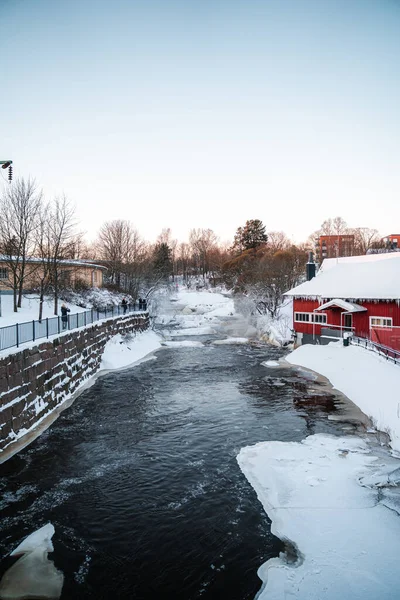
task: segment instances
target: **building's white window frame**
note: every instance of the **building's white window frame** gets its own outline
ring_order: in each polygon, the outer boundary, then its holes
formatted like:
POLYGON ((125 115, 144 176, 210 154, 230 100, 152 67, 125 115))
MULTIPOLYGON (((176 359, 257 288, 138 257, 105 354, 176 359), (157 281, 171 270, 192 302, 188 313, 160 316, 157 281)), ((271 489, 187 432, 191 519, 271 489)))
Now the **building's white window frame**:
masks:
POLYGON ((310 317, 311 317, 313 313, 305 312, 300 312, 296 311, 294 314, 294 321, 300 323, 311 323, 312 321, 310 317), (306 317, 307 318, 299 318, 299 315, 306 317))
POLYGON ((8 268, 4 267, 0 267, 0 280, 8 280, 9 278, 8 272, 8 268))
POLYGON ((327 324, 327 313, 317 313, 311 312, 295 311, 294 316, 294 322, 301 323, 313 323, 319 325, 327 324), (300 318, 299 320, 299 315, 308 318, 300 318))
POLYGON ((370 329, 374 327, 393 327, 393 321, 392 317, 375 316, 371 316, 370 315, 369 320, 370 329), (378 321, 377 323, 373 323, 373 320, 378 321))
POLYGON ((313 315, 312 322, 319 325, 327 324, 327 314, 325 313, 313 313, 313 315))

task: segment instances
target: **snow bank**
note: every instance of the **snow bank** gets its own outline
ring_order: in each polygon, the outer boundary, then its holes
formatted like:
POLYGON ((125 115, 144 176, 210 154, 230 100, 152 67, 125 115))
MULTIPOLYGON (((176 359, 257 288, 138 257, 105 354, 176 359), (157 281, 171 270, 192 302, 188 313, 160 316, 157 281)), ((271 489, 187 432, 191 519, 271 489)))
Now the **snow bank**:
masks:
POLYGON ((63 574, 55 567, 53 562, 48 559, 48 553, 54 550, 51 539, 55 532, 53 524, 49 523, 24 539, 15 550, 11 552, 11 556, 24 555, 4 573, 0 583, 0 599, 5 600, 18 600, 31 598, 55 600, 61 597, 64 578, 63 574))
POLYGON ((334 342, 326 346, 316 345, 305 345, 298 348, 286 357, 287 362, 308 368, 319 373, 328 378, 334 387, 342 392, 352 401, 368 416, 372 419, 376 428, 389 434, 392 448, 400 453, 400 399, 398 392, 400 385, 400 367, 391 363, 371 352, 356 346, 344 347, 341 342, 334 342))
POLYGON ((400 550, 400 520, 397 514, 379 503, 379 492, 371 486, 371 480, 388 481, 387 470, 370 452, 365 442, 358 438, 338 438, 321 434, 308 437, 300 443, 265 442, 241 449, 237 459, 240 467, 252 486, 272 522, 271 531, 287 544, 287 553, 268 561, 257 571, 264 584, 258 600, 282 600, 290 597, 299 600, 335 600, 339 598, 357 600, 395 600, 400 589, 400 572, 398 568, 398 557, 400 550), (359 482, 365 476, 370 488, 361 487, 359 482), (378 475, 383 468, 385 475, 378 475))
POLYGON ((133 364, 147 355, 161 347, 161 337, 153 331, 146 331, 135 335, 123 336, 119 334, 110 339, 107 343, 104 350, 100 367, 101 370, 107 370, 123 368, 133 364))
POLYGON ((34 532, 26 538, 19 544, 15 550, 11 552, 10 556, 16 556, 33 551, 35 549, 40 546, 44 547, 48 552, 53 552, 54 550, 51 540, 55 532, 54 526, 50 523, 49 523, 34 532))

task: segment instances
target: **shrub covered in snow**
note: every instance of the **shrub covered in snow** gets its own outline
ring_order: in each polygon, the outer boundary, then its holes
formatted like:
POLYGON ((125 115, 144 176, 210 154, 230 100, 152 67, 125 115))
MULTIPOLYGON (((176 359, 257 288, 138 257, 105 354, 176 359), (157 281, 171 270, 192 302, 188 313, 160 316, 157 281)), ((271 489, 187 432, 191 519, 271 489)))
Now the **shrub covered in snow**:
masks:
POLYGON ((61 295, 61 299, 72 304, 74 304, 83 308, 93 308, 97 310, 103 310, 108 307, 120 305, 124 297, 130 304, 134 302, 133 298, 129 295, 113 291, 103 288, 88 288, 90 289, 77 291, 78 290, 65 290, 61 295))

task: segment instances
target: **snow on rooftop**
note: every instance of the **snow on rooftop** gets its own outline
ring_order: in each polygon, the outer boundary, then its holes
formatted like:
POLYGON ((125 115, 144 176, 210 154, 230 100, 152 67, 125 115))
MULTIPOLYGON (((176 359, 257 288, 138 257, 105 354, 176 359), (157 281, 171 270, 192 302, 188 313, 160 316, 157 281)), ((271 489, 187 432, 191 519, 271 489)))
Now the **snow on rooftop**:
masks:
POLYGON ((347 312, 351 313, 358 312, 362 312, 366 311, 366 308, 355 303, 350 302, 340 299, 334 299, 321 305, 316 310, 324 310, 333 307, 338 307, 342 308, 347 312))
POLYGON ((400 253, 369 255, 358 257, 347 257, 336 259, 328 259, 323 264, 316 277, 289 290, 285 295, 301 297, 309 296, 327 298, 378 299, 388 300, 400 299, 400 253))
MULTIPOLYGON (((56 262, 63 265, 79 266, 96 268, 100 269, 107 270, 106 266, 98 264, 93 261, 85 259, 62 259, 56 262)), ((17 260, 17 256, 0 255, 0 262, 14 262, 17 260)), ((26 257, 25 261, 28 263, 42 263, 43 259, 39 257, 26 257)), ((21 257, 18 257, 18 260, 21 261, 21 257)))
POLYGON ((324 272, 338 264, 348 263, 349 264, 362 263, 366 263, 375 262, 383 260, 391 259, 399 255, 390 251, 385 253, 367 254, 358 256, 346 257, 342 257, 328 258, 324 259, 319 270, 324 272))

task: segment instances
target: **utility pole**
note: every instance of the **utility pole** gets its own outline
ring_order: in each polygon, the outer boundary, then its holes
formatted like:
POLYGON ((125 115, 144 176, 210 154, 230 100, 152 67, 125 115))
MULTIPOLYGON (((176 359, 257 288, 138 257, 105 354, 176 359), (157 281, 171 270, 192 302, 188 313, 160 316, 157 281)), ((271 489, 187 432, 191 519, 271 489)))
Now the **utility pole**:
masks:
MULTIPOLYGON (((12 165, 13 161, 11 160, 6 160, 4 161, 0 161, 0 166, 4 169, 8 169, 8 180, 11 185, 12 177, 12 165)), ((1 293, 1 284, 0 286, 0 318, 2 315, 2 307, 1 298, 2 294, 1 293)))

